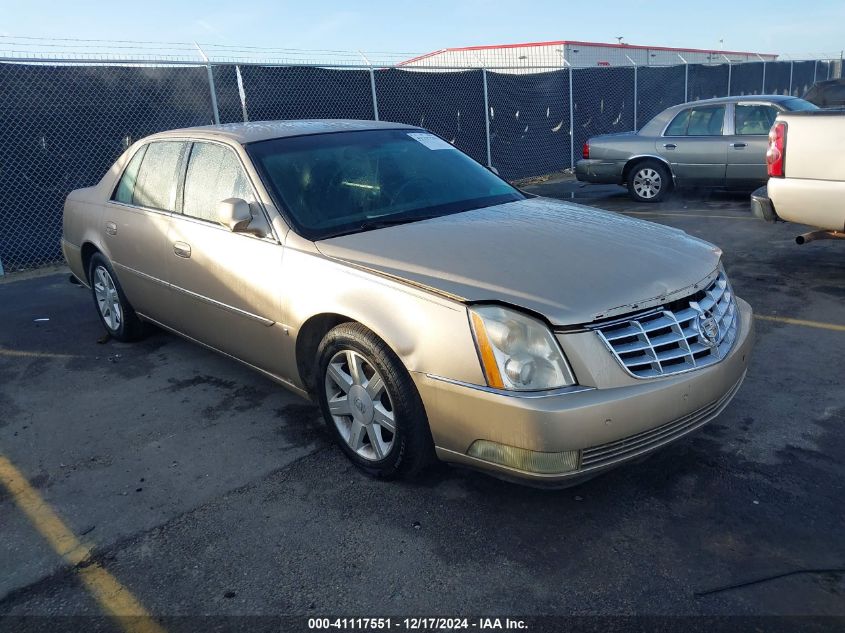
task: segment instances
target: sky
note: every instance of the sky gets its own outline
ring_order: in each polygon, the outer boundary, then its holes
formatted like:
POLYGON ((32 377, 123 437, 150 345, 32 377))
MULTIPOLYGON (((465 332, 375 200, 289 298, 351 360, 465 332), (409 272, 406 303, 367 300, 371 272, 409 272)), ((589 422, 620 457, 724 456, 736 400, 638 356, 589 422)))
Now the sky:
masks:
POLYGON ((570 1, 428 0, 413 2, 394 1, 274 0, 146 0, 139 2, 76 0, 69 2, 34 0, 0 0, 0 51, 11 37, 29 37, 192 42, 277 48, 352 50, 421 53, 448 47, 568 39, 613 42, 621 35, 627 43, 699 48, 716 48, 815 57, 823 55, 837 56, 845 46, 845 0, 748 0, 666 1, 634 0, 570 1))

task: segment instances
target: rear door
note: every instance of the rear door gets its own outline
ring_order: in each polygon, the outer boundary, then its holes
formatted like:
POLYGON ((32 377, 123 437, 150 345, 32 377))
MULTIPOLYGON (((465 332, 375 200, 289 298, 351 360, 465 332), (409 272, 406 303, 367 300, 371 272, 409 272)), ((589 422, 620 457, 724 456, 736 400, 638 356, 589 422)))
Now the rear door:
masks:
POLYGON ((765 159, 768 143, 768 133, 779 111, 772 103, 754 102, 739 102, 734 104, 733 117, 733 128, 730 132, 727 159, 727 184, 732 187, 752 189, 765 183, 768 178, 765 159))
POLYGON ((657 140, 656 151, 670 163, 674 176, 681 185, 722 186, 725 181, 728 140, 723 133, 726 110, 725 104, 711 105, 694 106, 679 112, 666 128, 662 137, 657 140))
POLYGON ((135 309, 143 314, 160 321, 165 320, 170 311, 172 297, 167 286, 166 260, 164 256, 171 214, 175 207, 178 180, 188 146, 184 141, 154 141, 140 147, 130 160, 104 210, 103 219, 104 247, 127 297, 135 309))
POLYGON ((283 248, 273 235, 268 219, 238 154, 229 145, 208 141, 193 142, 185 175, 180 212, 173 214, 168 239, 166 258, 176 306, 172 323, 175 328, 193 338, 264 370, 283 376, 290 365, 286 356, 289 346, 284 343, 286 335, 280 321, 281 290, 284 286, 281 269, 283 248), (228 198, 240 198, 249 203, 254 218, 249 228, 255 233, 233 232, 217 220, 217 205, 228 198))

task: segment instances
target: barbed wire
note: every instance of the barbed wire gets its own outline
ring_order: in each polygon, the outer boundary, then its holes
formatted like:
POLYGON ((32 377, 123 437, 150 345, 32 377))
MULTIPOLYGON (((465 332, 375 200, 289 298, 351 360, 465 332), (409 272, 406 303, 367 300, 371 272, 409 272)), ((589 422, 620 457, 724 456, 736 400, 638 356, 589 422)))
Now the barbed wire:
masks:
MULTIPOLYGON (((550 47, 547 56, 532 57, 531 63, 504 61, 492 63, 468 56, 462 63, 444 62, 439 55, 446 49, 421 53, 417 52, 322 49, 303 49, 283 47, 266 47, 243 44, 205 43, 177 41, 156 41, 125 39, 76 38, 72 37, 49 38, 30 36, 0 35, 0 57, 8 59, 46 59, 78 61, 123 61, 127 59, 146 61, 214 63, 262 63, 276 65, 320 65, 328 67, 357 67, 366 66, 385 67, 408 66, 411 61, 414 68, 444 69, 449 68, 517 68, 522 66, 540 69, 558 69, 567 65, 557 50, 550 47)), ((841 60, 845 55, 841 50, 810 53, 783 53, 778 56, 781 61, 820 60, 841 60)), ((710 62, 715 65, 729 62, 715 51, 710 62)))

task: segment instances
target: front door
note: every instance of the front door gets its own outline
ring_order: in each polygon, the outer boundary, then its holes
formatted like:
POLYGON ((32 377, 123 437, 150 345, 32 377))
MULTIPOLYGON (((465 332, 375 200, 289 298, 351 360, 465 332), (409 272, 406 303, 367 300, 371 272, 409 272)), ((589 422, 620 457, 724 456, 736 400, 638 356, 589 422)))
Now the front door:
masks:
POLYGON ((669 162, 677 182, 682 185, 711 186, 723 186, 725 181, 728 141, 723 134, 725 114, 725 104, 720 105, 696 106, 681 111, 668 126, 663 136, 657 140, 655 150, 669 162))
POLYGON ((185 178, 181 213, 174 213, 168 236, 169 277, 177 307, 171 320, 173 327, 199 341, 262 369, 283 377, 291 364, 284 359, 289 350, 280 314, 282 246, 273 238, 268 221, 237 155, 231 147, 213 142, 195 142, 191 150, 185 178), (230 198, 242 198, 250 204, 254 219, 250 226, 252 233, 234 232, 217 221, 217 203, 230 198))

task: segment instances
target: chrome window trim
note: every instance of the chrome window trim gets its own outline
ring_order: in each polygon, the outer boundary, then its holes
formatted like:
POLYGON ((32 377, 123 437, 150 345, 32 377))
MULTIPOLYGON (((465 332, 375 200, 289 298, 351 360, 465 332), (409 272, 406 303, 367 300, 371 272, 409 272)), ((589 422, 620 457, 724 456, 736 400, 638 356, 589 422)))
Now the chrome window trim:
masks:
POLYGON ((573 385, 549 390, 535 391, 520 391, 499 389, 458 380, 445 377, 434 374, 426 373, 426 377, 438 381, 487 393, 509 397, 517 398, 532 399, 554 397, 595 390, 595 387, 589 387, 578 385, 573 385))
POLYGON ((274 237, 272 224, 270 224, 270 233, 263 237, 258 236, 250 233, 242 232, 234 232, 224 225, 207 220, 186 215, 177 212, 173 212, 170 217, 174 220, 187 221, 218 230, 222 231, 231 235, 249 238, 278 245, 280 242, 274 237))

